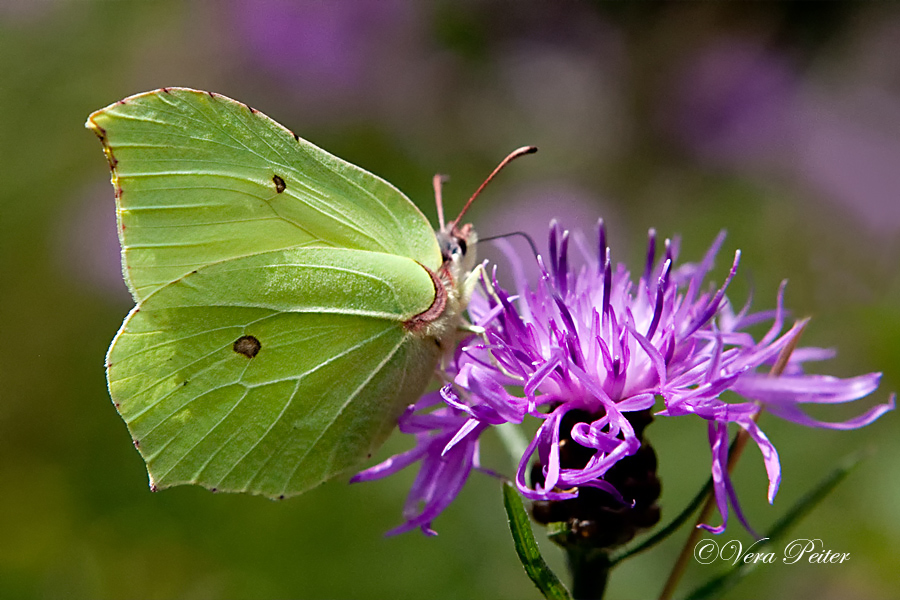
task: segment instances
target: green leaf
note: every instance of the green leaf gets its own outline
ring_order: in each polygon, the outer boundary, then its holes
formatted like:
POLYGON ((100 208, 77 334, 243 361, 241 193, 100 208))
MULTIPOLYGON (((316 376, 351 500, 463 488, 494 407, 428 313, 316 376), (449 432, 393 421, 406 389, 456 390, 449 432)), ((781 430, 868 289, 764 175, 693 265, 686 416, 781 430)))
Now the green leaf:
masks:
POLYGON ((541 555, 533 534, 530 521, 519 493, 511 483, 505 481, 503 485, 504 503, 516 551, 523 566, 530 579, 534 582, 545 598, 559 600, 571 600, 571 596, 564 585, 548 566, 541 555))
MULTIPOLYGON (((865 452, 858 452, 848 456, 830 473, 796 502, 763 536, 767 540, 753 547, 754 553, 763 553, 768 548, 783 540, 787 533, 815 508, 864 458, 865 452)), ((758 562, 745 563, 739 560, 732 568, 693 591, 685 600, 700 600, 720 597, 756 569, 758 562)))

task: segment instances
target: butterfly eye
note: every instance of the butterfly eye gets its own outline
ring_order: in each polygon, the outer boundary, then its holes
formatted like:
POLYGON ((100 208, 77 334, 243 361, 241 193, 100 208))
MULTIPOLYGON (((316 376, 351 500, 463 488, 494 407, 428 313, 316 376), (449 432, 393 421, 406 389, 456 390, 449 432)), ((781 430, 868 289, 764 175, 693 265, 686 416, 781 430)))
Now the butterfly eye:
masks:
POLYGON ((447 262, 456 258, 465 256, 467 249, 467 243, 463 238, 452 235, 438 235, 438 239, 441 250, 443 261, 447 262))
POLYGON ((445 233, 438 231, 436 236, 441 253, 443 261, 446 262, 450 261, 458 250, 457 249, 458 246, 454 237, 445 233))

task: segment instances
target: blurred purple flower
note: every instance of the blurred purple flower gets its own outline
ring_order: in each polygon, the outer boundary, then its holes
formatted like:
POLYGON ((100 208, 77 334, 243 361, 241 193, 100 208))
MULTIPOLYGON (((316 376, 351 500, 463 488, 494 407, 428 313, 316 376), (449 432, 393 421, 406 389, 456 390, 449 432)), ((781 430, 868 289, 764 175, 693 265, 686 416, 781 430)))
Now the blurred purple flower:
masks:
POLYGON ((279 77, 285 84, 307 96, 335 100, 352 92, 359 93, 375 83, 388 67, 383 61, 385 50, 404 37, 408 20, 414 9, 411 3, 393 0, 361 0, 354 2, 338 2, 270 0, 235 0, 231 6, 237 29, 252 55, 261 67, 279 77))
MULTIPOLYGON (((863 27, 851 27, 841 42, 841 53, 825 53, 813 62, 803 93, 802 104, 796 118, 799 131, 796 160, 789 163, 812 187, 811 199, 830 201, 842 208, 845 217, 857 220, 871 232, 887 236, 896 235, 900 228, 900 203, 897 199, 900 188, 900 171, 896 166, 900 160, 900 77, 900 63, 895 59, 900 22, 900 13, 892 11, 870 21, 863 27)), ((880 252, 874 246, 869 252, 880 252)))
POLYGON ((833 352, 816 348, 794 349, 782 376, 772 378, 757 369, 772 364, 805 324, 800 321, 784 333, 783 284, 774 311, 749 313, 749 302, 736 314, 724 293, 737 270, 740 255, 738 251, 725 282, 719 289, 703 284, 725 236, 719 235, 701 262, 674 267, 679 243, 667 241, 658 261, 655 232, 651 231, 646 263, 636 286, 623 264, 613 268, 601 220, 596 254, 584 252, 586 264, 576 269, 569 261, 569 233, 551 224, 549 264, 537 257, 543 276, 536 289, 525 284, 519 259, 511 251, 508 258, 517 276, 515 296, 502 289, 495 278, 484 281, 485 297, 474 297, 468 309, 474 323, 485 328, 484 340, 461 348, 452 367, 455 386, 441 390, 446 406, 418 416, 415 411, 435 404, 434 395, 422 406, 411 407, 400 427, 417 433, 417 447, 360 474, 358 480, 387 475, 422 458, 421 469, 407 504, 405 530, 430 522, 454 498, 475 462, 477 438, 486 428, 503 423, 521 423, 528 415, 543 421, 519 461, 515 482, 521 494, 535 501, 560 502, 578 497, 581 488, 603 489, 623 506, 633 501, 605 479, 611 468, 642 448, 642 429, 658 395, 664 400, 663 416, 696 415, 708 421, 715 495, 723 523, 720 527, 703 526, 716 533, 724 531, 729 504, 746 527, 726 467, 728 457, 727 426, 732 422, 745 429, 761 450, 769 479, 768 497, 771 503, 781 480, 777 451, 753 419, 762 406, 779 417, 808 426, 848 429, 867 425, 894 407, 894 398, 846 422, 827 423, 810 418, 800 407, 807 403, 828 404, 856 400, 876 390, 881 374, 875 373, 848 379, 802 374, 802 363, 831 357, 833 352), (772 320, 769 330, 757 342, 744 328, 772 320), (729 390, 749 400, 731 403, 721 398, 729 390), (421 423, 429 433, 410 426, 421 423), (425 511, 410 510, 424 502, 425 511), (538 468, 529 467, 535 454, 538 468))
POLYGON ((708 164, 723 165, 747 175, 763 167, 769 181, 772 172, 800 178, 814 189, 814 199, 829 199, 847 208, 846 214, 874 232, 888 235, 900 229, 900 202, 895 201, 900 184, 900 172, 895 168, 900 154, 896 131, 900 116, 896 87, 897 67, 889 48, 893 47, 900 24, 897 19, 888 19, 878 28, 861 28, 835 67, 833 56, 801 71, 787 53, 750 38, 721 38, 693 53, 677 67, 667 93, 661 94, 657 113, 661 128, 687 151, 708 164))
POLYGON ((797 170, 815 189, 815 197, 829 199, 844 207, 847 215, 858 220, 871 231, 881 234, 893 234, 900 230, 900 202, 897 195, 900 190, 900 172, 896 167, 900 158, 900 144, 898 140, 896 123, 900 123, 900 97, 887 94, 869 94, 875 98, 842 97, 838 94, 812 93, 805 102, 804 111, 797 117, 802 126, 798 142, 797 170))
POLYGON ((748 160, 773 160, 792 147, 796 98, 800 82, 788 58, 762 46, 759 42, 739 39, 723 39, 705 47, 690 57, 679 70, 670 96, 663 97, 665 105, 658 107, 664 128, 690 151, 711 162, 732 164, 748 160))
POLYGON ((4 0, 0 5, 0 23, 7 25, 19 22, 26 24, 30 24, 50 15, 65 4, 62 0, 4 0))

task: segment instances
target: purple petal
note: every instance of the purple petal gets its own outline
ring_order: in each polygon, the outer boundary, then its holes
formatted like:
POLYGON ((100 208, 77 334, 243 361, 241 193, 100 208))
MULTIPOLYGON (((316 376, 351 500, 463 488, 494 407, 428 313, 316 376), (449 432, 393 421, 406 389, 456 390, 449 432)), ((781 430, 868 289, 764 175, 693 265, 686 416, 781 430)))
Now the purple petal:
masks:
POLYGON ((717 508, 723 520, 722 526, 714 527, 704 523, 698 526, 714 534, 720 534, 725 530, 728 513, 728 504, 725 480, 727 476, 727 426, 711 420, 708 424, 708 432, 712 458, 711 472, 713 481, 713 487, 717 508))
POLYGON ((844 379, 822 375, 811 375, 767 377, 755 374, 746 374, 735 382, 734 391, 746 397, 773 405, 793 404, 801 402, 826 404, 850 402, 868 395, 877 389, 882 373, 871 373, 865 375, 844 379))
POLYGON ((441 452, 442 457, 446 455, 461 441, 465 438, 473 431, 481 425, 483 429, 486 425, 482 424, 478 419, 471 418, 463 425, 446 445, 441 452))
POLYGON ((778 454, 774 446, 760 429, 754 420, 750 419, 738 422, 740 426, 746 430, 751 437, 757 444, 763 456, 769 482, 768 493, 768 500, 770 504, 773 503, 781 481, 781 472, 778 454))
POLYGON ((771 413, 786 420, 807 426, 837 430, 850 430, 866 426, 872 423, 888 411, 894 410, 895 406, 896 394, 891 394, 888 403, 875 406, 861 415, 841 422, 827 422, 814 419, 806 414, 796 406, 789 405, 773 406, 769 408, 771 413))
POLYGON ((419 460, 427 451, 427 446, 423 445, 419 445, 412 449, 403 453, 394 456, 376 465, 358 473, 350 479, 350 483, 353 483, 376 480, 394 474, 413 463, 419 460))

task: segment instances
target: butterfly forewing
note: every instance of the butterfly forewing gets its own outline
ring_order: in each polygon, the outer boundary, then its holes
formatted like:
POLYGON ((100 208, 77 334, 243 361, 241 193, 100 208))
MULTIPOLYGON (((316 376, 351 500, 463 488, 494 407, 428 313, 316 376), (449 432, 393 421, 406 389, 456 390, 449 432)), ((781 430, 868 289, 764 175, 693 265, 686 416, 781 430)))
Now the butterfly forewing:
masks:
POLYGON ((441 264, 440 252, 426 218, 404 195, 387 182, 308 143, 256 110, 220 95, 180 88, 170 88, 127 98, 91 115, 87 123, 101 138, 113 171, 126 280, 137 300, 201 266, 218 261, 264 251, 297 246, 325 246, 377 251, 409 257, 436 271, 441 264))

